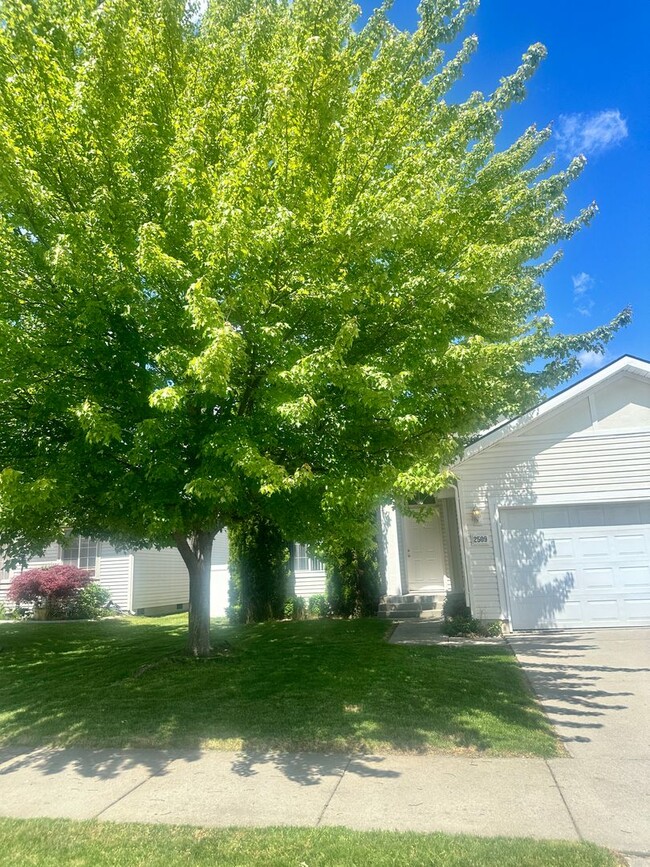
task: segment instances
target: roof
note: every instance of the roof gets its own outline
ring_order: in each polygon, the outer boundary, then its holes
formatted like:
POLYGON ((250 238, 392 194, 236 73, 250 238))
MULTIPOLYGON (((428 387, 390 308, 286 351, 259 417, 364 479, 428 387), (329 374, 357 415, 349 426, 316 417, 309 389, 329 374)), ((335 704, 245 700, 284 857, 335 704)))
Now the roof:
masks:
POLYGON ((527 412, 511 420, 501 423, 489 430, 465 449, 461 461, 471 457, 507 437, 519 432, 525 427, 587 392, 613 376, 628 372, 650 378, 650 362, 630 355, 624 355, 597 371, 554 395, 527 412))

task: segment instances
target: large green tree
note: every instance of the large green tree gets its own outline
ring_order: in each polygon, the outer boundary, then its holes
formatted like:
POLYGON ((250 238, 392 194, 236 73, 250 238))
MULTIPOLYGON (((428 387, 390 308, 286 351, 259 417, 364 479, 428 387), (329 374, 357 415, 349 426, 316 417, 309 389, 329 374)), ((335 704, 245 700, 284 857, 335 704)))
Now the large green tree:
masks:
POLYGON ((545 53, 539 44, 527 50, 521 66, 489 95, 474 93, 462 104, 446 97, 478 44, 472 36, 448 59, 440 47, 457 37, 476 4, 473 0, 423 0, 416 32, 401 32, 390 23, 387 2, 360 28, 357 7, 347 0, 214 0, 205 9, 172 0, 0 0, 0 544, 12 562, 42 547, 66 528, 132 545, 177 545, 190 575, 190 651, 209 653, 209 561, 214 532, 266 512, 289 530, 308 523, 300 539, 339 528, 352 539, 357 515, 364 515, 383 492, 432 491, 443 482, 445 464, 468 432, 535 401, 541 390, 574 373, 577 350, 602 347, 622 319, 584 336, 554 336, 544 309, 542 256, 590 219, 592 208, 565 220, 565 189, 583 168, 580 158, 554 174, 549 159, 536 159, 550 132, 532 127, 501 153, 494 148, 503 109, 524 97, 524 86, 545 53))

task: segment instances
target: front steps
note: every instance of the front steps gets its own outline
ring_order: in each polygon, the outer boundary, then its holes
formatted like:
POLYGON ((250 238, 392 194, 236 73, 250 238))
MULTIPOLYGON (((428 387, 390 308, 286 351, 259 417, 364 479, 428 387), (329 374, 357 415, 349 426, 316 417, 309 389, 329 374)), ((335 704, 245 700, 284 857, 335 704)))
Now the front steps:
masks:
POLYGON ((446 593, 428 594, 422 594, 413 593, 397 596, 383 596, 380 602, 377 617, 384 619, 392 619, 396 620, 421 618, 432 619, 440 619, 442 615, 442 608, 446 597, 446 593))

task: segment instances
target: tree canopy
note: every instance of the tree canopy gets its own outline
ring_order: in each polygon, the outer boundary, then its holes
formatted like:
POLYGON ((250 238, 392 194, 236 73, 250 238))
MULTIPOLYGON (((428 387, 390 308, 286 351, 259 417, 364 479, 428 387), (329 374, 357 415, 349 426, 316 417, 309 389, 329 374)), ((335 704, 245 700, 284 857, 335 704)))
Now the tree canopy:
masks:
POLYGON ((421 0, 419 27, 408 33, 393 26, 386 2, 360 27, 357 7, 347 0, 216 0, 201 8, 171 0, 0 0, 0 545, 15 562, 67 529, 132 545, 177 544, 190 568, 206 558, 214 531, 261 511, 304 538, 353 525, 383 495, 433 491, 447 480, 446 465, 473 430, 531 405, 543 391, 575 373, 577 351, 602 347, 627 315, 586 335, 555 335, 540 280, 556 256, 544 257, 589 220, 594 207, 565 219, 566 188, 584 167, 582 158, 555 172, 551 159, 538 156, 550 133, 531 127, 500 153, 495 144, 503 111, 520 99, 545 50, 536 44, 492 92, 455 102, 453 88, 478 44, 472 35, 448 58, 442 48, 462 32, 475 0, 421 0))

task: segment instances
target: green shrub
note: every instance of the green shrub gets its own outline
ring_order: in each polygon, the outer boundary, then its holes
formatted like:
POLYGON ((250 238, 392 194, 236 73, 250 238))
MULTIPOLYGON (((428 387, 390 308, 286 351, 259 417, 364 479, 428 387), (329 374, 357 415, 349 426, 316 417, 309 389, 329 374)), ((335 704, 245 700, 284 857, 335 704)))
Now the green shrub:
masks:
POLYGON ((381 591, 381 584, 376 547, 369 552, 350 548, 326 552, 325 557, 327 573, 327 597, 332 613, 340 616, 355 617, 376 615, 381 591))
POLYGON ((467 617, 471 617, 471 611, 465 601, 464 594, 455 593, 451 593, 446 596, 443 606, 442 613, 445 620, 458 616, 467 617))
POLYGON ((110 604, 111 601, 110 592, 105 588, 93 581, 85 587, 78 591, 74 597, 70 601, 66 607, 65 616, 70 619, 93 619, 108 615, 111 611, 110 604))
POLYGON ((230 562, 229 619, 242 623, 254 623, 282 617, 289 576, 289 546, 279 528, 269 519, 261 515, 254 515, 229 528, 230 562))
POLYGON ((5 608, 4 618, 10 620, 22 620, 31 619, 33 616, 33 607, 16 605, 11 608, 5 608))
POLYGON ((327 616, 330 612, 330 607, 326 594, 315 594, 309 598, 308 605, 308 613, 311 617, 322 618, 327 616))
POLYGON ((284 617, 288 619, 297 620, 301 620, 305 619, 307 608, 305 598, 298 596, 292 596, 287 599, 284 606, 284 617))
POLYGON ((497 637, 501 635, 501 626, 500 621, 481 621, 466 614, 462 614, 450 617, 443 623, 442 630, 443 634, 450 636, 485 637, 497 637))
MULTIPOLYGON (((244 618, 241 604, 237 603, 229 605, 226 609, 226 616, 229 622, 234 625, 239 625, 244 623, 244 618)), ((231 577, 229 591, 229 595, 232 599, 232 592, 233 582, 231 577)))

